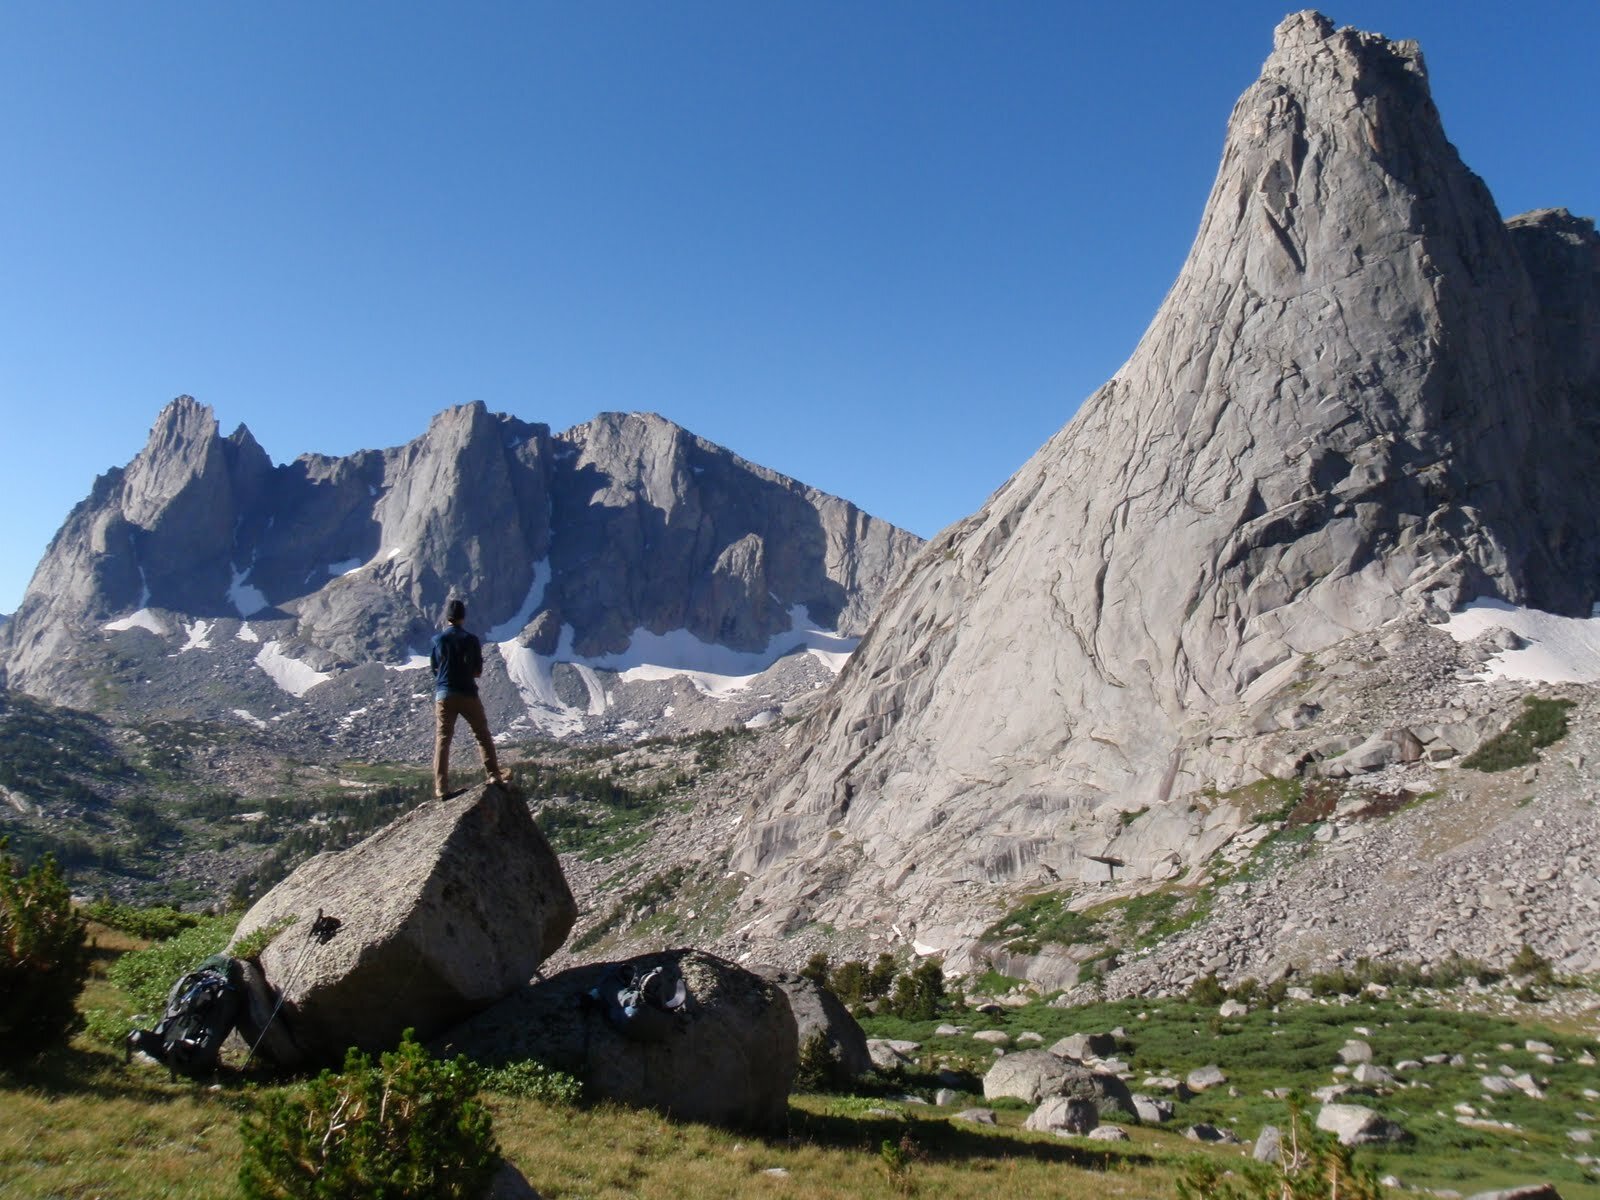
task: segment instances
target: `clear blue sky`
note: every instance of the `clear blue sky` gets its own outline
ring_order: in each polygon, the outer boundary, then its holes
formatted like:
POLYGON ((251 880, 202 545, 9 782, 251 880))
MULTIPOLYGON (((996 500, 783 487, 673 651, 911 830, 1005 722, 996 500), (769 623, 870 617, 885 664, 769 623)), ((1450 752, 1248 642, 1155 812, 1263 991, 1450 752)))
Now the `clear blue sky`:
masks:
MULTIPOLYGON (((925 535, 972 511, 1125 359, 1174 276, 1197 226, 1234 99, 1255 77, 1287 3, 790 2, 179 4, 9 0, 0 7, 0 507, 0 613, 14 610, 46 542, 98 473, 135 455, 161 405, 182 392, 213 406, 226 430, 245 422, 275 459, 399 444, 421 433, 436 410, 472 400, 562 429, 604 410, 653 409, 713 440, 925 535)), ((1421 40, 1448 132, 1508 213, 1550 204, 1600 214, 1599 3, 1357 3, 1325 10, 1336 22, 1421 40)))

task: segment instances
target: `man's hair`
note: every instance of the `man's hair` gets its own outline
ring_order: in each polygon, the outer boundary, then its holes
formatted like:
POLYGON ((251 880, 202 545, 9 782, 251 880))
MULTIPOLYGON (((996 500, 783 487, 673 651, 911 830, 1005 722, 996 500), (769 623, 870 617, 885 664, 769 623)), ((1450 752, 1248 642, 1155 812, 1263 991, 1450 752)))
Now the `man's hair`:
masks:
POLYGON ((466 606, 463 600, 457 598, 453 598, 448 601, 445 612, 447 622, 453 623, 463 621, 466 614, 466 606))

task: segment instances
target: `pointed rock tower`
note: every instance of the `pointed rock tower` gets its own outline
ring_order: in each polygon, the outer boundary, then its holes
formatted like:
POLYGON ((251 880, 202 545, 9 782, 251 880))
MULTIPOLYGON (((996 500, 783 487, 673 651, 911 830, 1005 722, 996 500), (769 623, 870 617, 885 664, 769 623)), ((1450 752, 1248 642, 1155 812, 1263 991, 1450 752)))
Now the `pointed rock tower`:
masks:
POLYGON ((1273 667, 1404 614, 1443 612, 1482 593, 1583 616, 1600 593, 1594 461, 1600 440, 1600 246, 1591 223, 1555 210, 1503 223, 1487 190, 1444 136, 1417 45, 1345 28, 1307 11, 1284 20, 1259 80, 1238 101, 1197 238, 1175 284, 1129 361, 978 513, 937 536, 890 594, 827 702, 796 733, 773 794, 752 805, 735 863, 754 875, 768 934, 812 920, 893 923, 929 948, 949 949, 974 932, 955 918, 964 900, 1025 879, 1099 879, 1119 813, 1150 808, 1143 850, 1197 862, 1217 846, 1216 829, 1179 798, 1211 783, 1240 783, 1239 768, 1207 746, 1212 718, 1273 667))

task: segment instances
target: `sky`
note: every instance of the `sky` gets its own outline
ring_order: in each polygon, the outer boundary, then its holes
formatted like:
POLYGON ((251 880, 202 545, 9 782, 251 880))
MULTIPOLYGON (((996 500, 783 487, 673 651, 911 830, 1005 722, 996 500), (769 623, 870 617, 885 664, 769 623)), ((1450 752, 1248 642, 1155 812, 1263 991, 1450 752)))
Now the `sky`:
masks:
MULTIPOLYGON (((165 402, 186 393, 213 407, 225 432, 245 423, 275 461, 405 443, 442 408, 472 401, 562 430, 608 410, 645 410, 925 536, 974 511, 1128 356, 1183 262, 1215 172, 1231 105, 1257 75, 1287 4, 1248 0, 1120 5, 1012 0, 783 0, 236 4, 6 1, 0 17, 0 613, 13 611, 50 538, 99 473, 133 458, 165 402)), ((1324 10, 1337 22, 1421 41, 1447 132, 1508 214, 1556 204, 1600 216, 1600 90, 1592 81, 1600 2, 1448 2, 1345 4, 1324 10)))

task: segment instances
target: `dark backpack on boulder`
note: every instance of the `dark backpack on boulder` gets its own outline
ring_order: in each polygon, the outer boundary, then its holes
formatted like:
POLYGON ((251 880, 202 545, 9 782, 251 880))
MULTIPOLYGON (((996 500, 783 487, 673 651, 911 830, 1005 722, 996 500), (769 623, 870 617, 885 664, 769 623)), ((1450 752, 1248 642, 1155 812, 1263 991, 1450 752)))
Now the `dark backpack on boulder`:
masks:
POLYGON ((687 1002, 687 990, 682 977, 674 967, 665 964, 645 972, 632 965, 624 964, 611 970, 590 993, 590 999, 601 1007, 614 1027, 631 1040, 646 1042, 661 1041, 677 1028, 687 1002))
POLYGON ((129 1054, 137 1050, 166 1064, 174 1080, 179 1072, 194 1077, 215 1071, 223 1042, 236 1024, 242 1003, 238 961, 220 953, 207 959, 177 981, 170 992, 163 1017, 153 1030, 137 1030, 130 1034, 126 1043, 129 1054))

